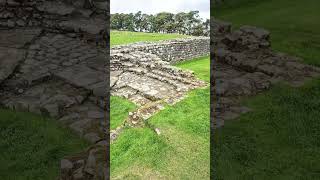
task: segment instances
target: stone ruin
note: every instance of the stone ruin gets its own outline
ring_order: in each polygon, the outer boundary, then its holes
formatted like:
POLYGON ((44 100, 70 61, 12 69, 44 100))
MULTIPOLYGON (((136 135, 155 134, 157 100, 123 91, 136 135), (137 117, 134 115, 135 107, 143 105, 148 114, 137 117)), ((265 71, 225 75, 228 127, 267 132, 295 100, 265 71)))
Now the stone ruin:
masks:
POLYGON ((0 0, 0 102, 1 106, 21 111, 28 111, 53 117, 66 127, 71 129, 80 136, 93 143, 88 149, 81 153, 67 157, 61 161, 61 179, 106 179, 107 173, 107 133, 105 115, 106 110, 105 101, 108 86, 106 74, 109 53, 108 42, 109 36, 106 30, 109 22, 108 14, 109 6, 108 1, 102 0, 70 0, 66 1, 52 0, 0 0))
POLYGON ((223 127, 224 121, 236 118, 242 113, 250 111, 247 107, 240 106, 239 97, 246 97, 255 95, 260 92, 269 89, 274 84, 280 82, 286 82, 293 86, 300 86, 307 80, 314 77, 319 77, 320 73, 320 69, 309 65, 303 64, 300 58, 289 56, 289 55, 271 50, 270 45, 270 33, 266 30, 249 26, 244 26, 235 31, 231 31, 231 24, 226 22, 220 21, 215 19, 211 19, 211 43, 213 48, 211 54, 213 59, 211 64, 212 66, 211 87, 211 98, 213 114, 212 124, 213 128, 223 127))
POLYGON ((185 40, 165 41, 156 44, 150 43, 113 47, 110 62, 109 37, 107 30, 109 22, 109 6, 108 1, 102 0, 0 0, 0 103, 2 107, 14 109, 20 111, 27 111, 52 117, 58 121, 64 126, 70 128, 77 134, 93 144, 85 150, 77 154, 68 156, 61 160, 61 180, 80 179, 107 179, 108 171, 108 158, 107 154, 109 133, 106 113, 108 109, 105 102, 109 84, 107 64, 111 64, 111 78, 112 94, 125 97, 140 105, 139 109, 131 114, 128 121, 132 125, 136 125, 142 118, 146 119, 160 109, 164 102, 173 103, 181 99, 188 90, 205 85, 194 77, 191 72, 185 72, 170 65, 170 63, 195 57, 205 54, 209 54, 209 38, 204 41, 200 38, 185 40))
MULTIPOLYGON (((111 95, 123 97, 135 103, 139 107, 134 112, 130 112, 128 118, 123 125, 115 129, 111 130, 110 139, 114 141, 124 126, 143 126, 148 118, 162 110, 166 104, 172 105, 184 98, 187 92, 193 89, 208 86, 206 83, 195 78, 192 72, 180 69, 171 65, 175 63, 202 56, 209 55, 210 49, 210 39, 206 37, 193 37, 191 38, 170 40, 153 43, 140 43, 114 47, 111 49, 110 64, 110 73, 111 79, 110 83, 111 91, 111 95)), ((159 129, 155 128, 155 131, 160 134, 159 129)))

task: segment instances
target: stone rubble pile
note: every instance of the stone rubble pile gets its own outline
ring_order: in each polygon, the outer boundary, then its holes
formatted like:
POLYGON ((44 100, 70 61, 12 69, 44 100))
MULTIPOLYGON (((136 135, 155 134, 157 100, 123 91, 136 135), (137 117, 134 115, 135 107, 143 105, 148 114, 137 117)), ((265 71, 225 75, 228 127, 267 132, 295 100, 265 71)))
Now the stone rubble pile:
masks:
POLYGON ((77 134, 92 143, 91 147, 81 153, 67 157, 61 161, 61 179, 106 179, 107 173, 107 161, 106 152, 108 144, 106 132, 107 123, 105 119, 106 108, 105 103, 105 96, 108 84, 106 75, 109 50, 105 47, 109 36, 106 30, 108 23, 108 1, 100 0, 87 1, 81 0, 77 1, 39 0, 0 0, 0 102, 1 106, 21 111, 28 111, 53 117, 66 127, 70 128, 77 134))
POLYGON ((308 79, 319 76, 320 69, 312 66, 303 64, 301 59, 282 53, 272 51, 270 47, 270 33, 264 29, 248 26, 244 26, 235 31, 231 31, 231 24, 213 19, 211 20, 212 35, 211 42, 213 46, 212 58, 213 63, 212 90, 212 105, 214 110, 213 125, 215 128, 223 126, 225 120, 233 119, 237 117, 242 113, 250 111, 250 109, 239 105, 239 97, 251 96, 270 88, 271 85, 280 82, 286 82, 293 86, 297 86, 301 85, 308 79))
POLYGON ((124 126, 143 126, 146 120, 161 110, 168 104, 172 105, 184 98, 189 91, 193 89, 206 86, 206 83, 195 78, 192 72, 173 67, 172 63, 206 55, 210 53, 209 38, 194 38, 181 39, 162 41, 155 43, 143 43, 121 46, 117 46, 111 49, 110 64, 111 71, 110 75, 111 77, 110 86, 112 95, 123 97, 135 103, 139 108, 135 111, 130 113, 128 118, 125 124, 115 130, 111 130, 110 136, 111 140, 115 140, 124 126), (203 49, 198 51, 193 51, 188 49, 203 49))

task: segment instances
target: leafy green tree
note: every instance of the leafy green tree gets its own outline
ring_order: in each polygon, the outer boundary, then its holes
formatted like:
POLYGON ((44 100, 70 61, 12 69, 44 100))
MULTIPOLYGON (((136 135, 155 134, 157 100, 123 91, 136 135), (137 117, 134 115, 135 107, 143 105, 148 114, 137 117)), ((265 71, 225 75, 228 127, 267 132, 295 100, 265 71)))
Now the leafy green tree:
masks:
POLYGON ((121 14, 117 13, 111 15, 111 29, 132 31, 164 33, 176 33, 192 35, 199 36, 209 36, 210 32, 210 20, 203 21, 199 15, 199 11, 182 12, 175 14, 167 12, 162 12, 155 15, 142 14, 142 12, 140 11, 136 13, 125 14, 121 13, 121 14))

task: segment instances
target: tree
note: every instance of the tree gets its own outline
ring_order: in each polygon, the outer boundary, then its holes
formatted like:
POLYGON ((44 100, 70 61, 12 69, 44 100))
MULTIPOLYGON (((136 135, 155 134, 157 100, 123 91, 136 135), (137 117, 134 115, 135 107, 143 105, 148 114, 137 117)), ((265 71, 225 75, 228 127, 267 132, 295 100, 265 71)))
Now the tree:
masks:
POLYGON ((199 11, 182 12, 175 14, 167 12, 162 12, 155 15, 142 14, 142 12, 140 11, 136 13, 125 14, 123 13, 119 14, 117 13, 111 15, 111 29, 132 31, 164 33, 175 33, 192 35, 199 36, 209 36, 210 32, 210 20, 203 21, 199 15, 199 11))
POLYGON ((135 30, 140 31, 141 33, 142 29, 141 25, 142 23, 142 15, 141 11, 138 11, 134 16, 134 26, 135 30))

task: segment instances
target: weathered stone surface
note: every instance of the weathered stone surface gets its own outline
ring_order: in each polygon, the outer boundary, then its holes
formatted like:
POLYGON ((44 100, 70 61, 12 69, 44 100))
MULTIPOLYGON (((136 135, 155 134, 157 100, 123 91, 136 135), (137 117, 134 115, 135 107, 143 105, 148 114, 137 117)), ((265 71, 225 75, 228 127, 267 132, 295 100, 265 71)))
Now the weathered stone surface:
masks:
POLYGON ((8 48, 0 47, 0 83, 7 78, 8 78, 8 76, 12 74, 14 70, 24 58, 25 52, 24 50, 12 48, 8 48))
POLYGON ((187 38, 171 40, 164 41, 158 42, 148 42, 125 45, 114 47, 111 49, 115 50, 119 50, 124 52, 127 51, 140 51, 153 54, 157 56, 163 60, 168 62, 173 63, 186 60, 191 59, 202 56, 209 55, 210 49, 210 38, 206 37, 193 37, 191 38, 187 38))
POLYGON ((70 19, 72 20, 63 21, 58 25, 64 30, 68 31, 83 32, 87 32, 91 34, 98 34, 104 30, 107 25, 107 22, 103 19, 70 19))
POLYGON ((2 47, 21 48, 25 46, 26 44, 30 42, 41 33, 41 29, 37 29, 34 28, 30 29, 24 29, 6 30, 1 30, 0 39, 0 46, 2 47))
POLYGON ((298 85, 302 85, 304 81, 310 78, 320 76, 320 69, 302 63, 300 59, 281 53, 273 52, 270 48, 270 43, 269 41, 270 33, 264 29, 248 26, 244 26, 235 31, 231 32, 231 24, 213 19, 212 23, 213 35, 211 42, 214 46, 214 50, 212 56, 214 63, 212 64, 213 72, 212 97, 214 116, 212 121, 215 128, 220 127, 224 125, 224 121, 236 118, 242 113, 250 111, 248 108, 240 106, 238 101, 239 97, 246 96, 251 96, 270 88, 272 84, 276 83, 280 81, 285 81, 294 86, 298 85))
POLYGON ((99 149, 99 153, 93 154, 97 161, 97 165, 93 171, 88 171, 91 162, 87 160, 89 155, 87 151, 65 158, 61 162, 61 180, 80 179, 86 180, 101 179, 106 179, 105 171, 100 167, 106 167, 106 143, 100 143, 106 140, 107 125, 104 115, 105 108, 104 99, 109 84, 105 75, 107 70, 105 65, 108 61, 107 34, 106 28, 108 24, 108 9, 102 9, 102 4, 108 5, 107 1, 99 0, 99 5, 95 6, 95 1, 88 4, 83 0, 76 1, 48 0, 21 1, 11 0, 0 0, 0 105, 20 111, 28 111, 53 117, 59 121, 62 125, 71 128, 78 135, 89 141, 92 145, 89 150, 103 146, 103 150, 99 149))
POLYGON ((110 80, 111 94, 115 96, 121 96, 133 102, 138 105, 138 109, 130 113, 126 123, 110 132, 110 138, 113 142, 122 131, 123 126, 132 126, 132 127, 144 125, 145 121, 155 114, 162 110, 166 104, 174 104, 184 98, 187 92, 193 89, 206 86, 208 83, 201 81, 194 76, 192 72, 183 70, 169 64, 191 58, 202 56, 209 54, 209 39, 204 37, 199 37, 195 38, 181 39, 162 41, 155 43, 141 43, 122 46, 116 46, 111 49, 111 55, 110 68, 111 66, 110 80))
POLYGON ((45 12, 51 14, 55 14, 63 16, 71 14, 75 9, 74 7, 63 3, 64 2, 52 1, 44 1, 44 3, 37 6, 37 9, 40 11, 45 12))
POLYGON ((54 75, 62 79, 67 82, 79 87, 83 87, 87 88, 91 85, 95 84, 104 80, 104 73, 97 71, 91 69, 84 65, 74 65, 74 66, 64 69, 61 71, 55 72, 54 75))

